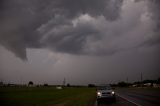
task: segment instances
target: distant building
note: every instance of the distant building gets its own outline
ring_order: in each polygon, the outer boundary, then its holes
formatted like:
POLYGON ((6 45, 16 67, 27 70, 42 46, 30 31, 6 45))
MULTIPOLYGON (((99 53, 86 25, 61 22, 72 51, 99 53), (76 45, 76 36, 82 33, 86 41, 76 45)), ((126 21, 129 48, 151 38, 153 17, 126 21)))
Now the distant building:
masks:
POLYGON ((160 84, 155 84, 154 82, 153 87, 156 88, 160 88, 160 84))
POLYGON ((152 83, 147 83, 143 84, 143 86, 149 87, 152 86, 152 83))
POLYGON ((61 86, 57 86, 56 89, 60 89, 59 90, 63 88, 61 86))

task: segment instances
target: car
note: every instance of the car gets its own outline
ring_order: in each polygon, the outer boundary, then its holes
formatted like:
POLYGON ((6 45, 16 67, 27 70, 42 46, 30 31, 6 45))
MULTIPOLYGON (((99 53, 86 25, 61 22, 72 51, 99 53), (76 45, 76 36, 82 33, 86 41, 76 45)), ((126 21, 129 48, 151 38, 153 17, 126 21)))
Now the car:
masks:
POLYGON ((115 91, 112 89, 110 85, 99 85, 101 86, 97 86, 97 91, 96 89, 97 93, 97 102, 100 102, 102 100, 112 100, 116 101, 115 91))

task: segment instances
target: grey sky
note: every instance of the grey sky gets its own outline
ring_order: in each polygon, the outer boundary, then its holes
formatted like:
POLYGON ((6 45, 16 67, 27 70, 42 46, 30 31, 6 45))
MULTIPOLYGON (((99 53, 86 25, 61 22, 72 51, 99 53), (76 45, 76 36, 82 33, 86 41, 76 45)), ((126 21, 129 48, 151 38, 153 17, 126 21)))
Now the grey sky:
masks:
POLYGON ((61 84, 64 77, 65 77, 68 83, 75 84, 102 83, 115 83, 119 81, 124 81, 128 77, 130 81, 136 81, 140 80, 140 73, 142 72, 145 79, 155 79, 160 77, 159 71, 160 67, 158 63, 160 62, 159 54, 160 40, 160 16, 159 12, 160 4, 159 0, 116 0, 53 0, 55 1, 47 0, 2 0, 0 4, 0 55, 0 79, 6 82, 21 83, 27 83, 30 79, 37 83, 61 84))

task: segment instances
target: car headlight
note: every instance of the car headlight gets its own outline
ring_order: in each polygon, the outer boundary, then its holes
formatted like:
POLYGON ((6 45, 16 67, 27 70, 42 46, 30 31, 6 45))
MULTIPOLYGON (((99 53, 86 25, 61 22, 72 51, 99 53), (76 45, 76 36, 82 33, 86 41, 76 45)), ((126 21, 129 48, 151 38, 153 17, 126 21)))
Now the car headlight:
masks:
POLYGON ((97 95, 100 96, 101 96, 101 92, 97 92, 97 95))
POLYGON ((113 90, 112 92, 113 96, 115 93, 113 90))

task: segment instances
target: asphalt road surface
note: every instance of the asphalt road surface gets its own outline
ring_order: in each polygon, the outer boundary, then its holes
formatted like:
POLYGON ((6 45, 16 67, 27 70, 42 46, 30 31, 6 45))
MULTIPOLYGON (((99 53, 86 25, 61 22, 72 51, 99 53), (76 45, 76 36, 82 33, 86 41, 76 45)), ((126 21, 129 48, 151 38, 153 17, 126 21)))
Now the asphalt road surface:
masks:
POLYGON ((160 90, 148 89, 150 90, 146 89, 116 89, 116 103, 115 101, 107 100, 100 102, 100 104, 98 105, 96 101, 95 106, 156 106, 160 106, 160 90))
POLYGON ((160 90, 155 90, 151 89, 147 90, 149 89, 118 89, 117 91, 116 89, 117 95, 119 95, 121 97, 126 99, 134 103, 139 106, 160 106, 160 90))
POLYGON ((96 101, 95 106, 138 106, 134 104, 118 96, 116 96, 116 101, 108 100, 101 101, 98 105, 96 101))

